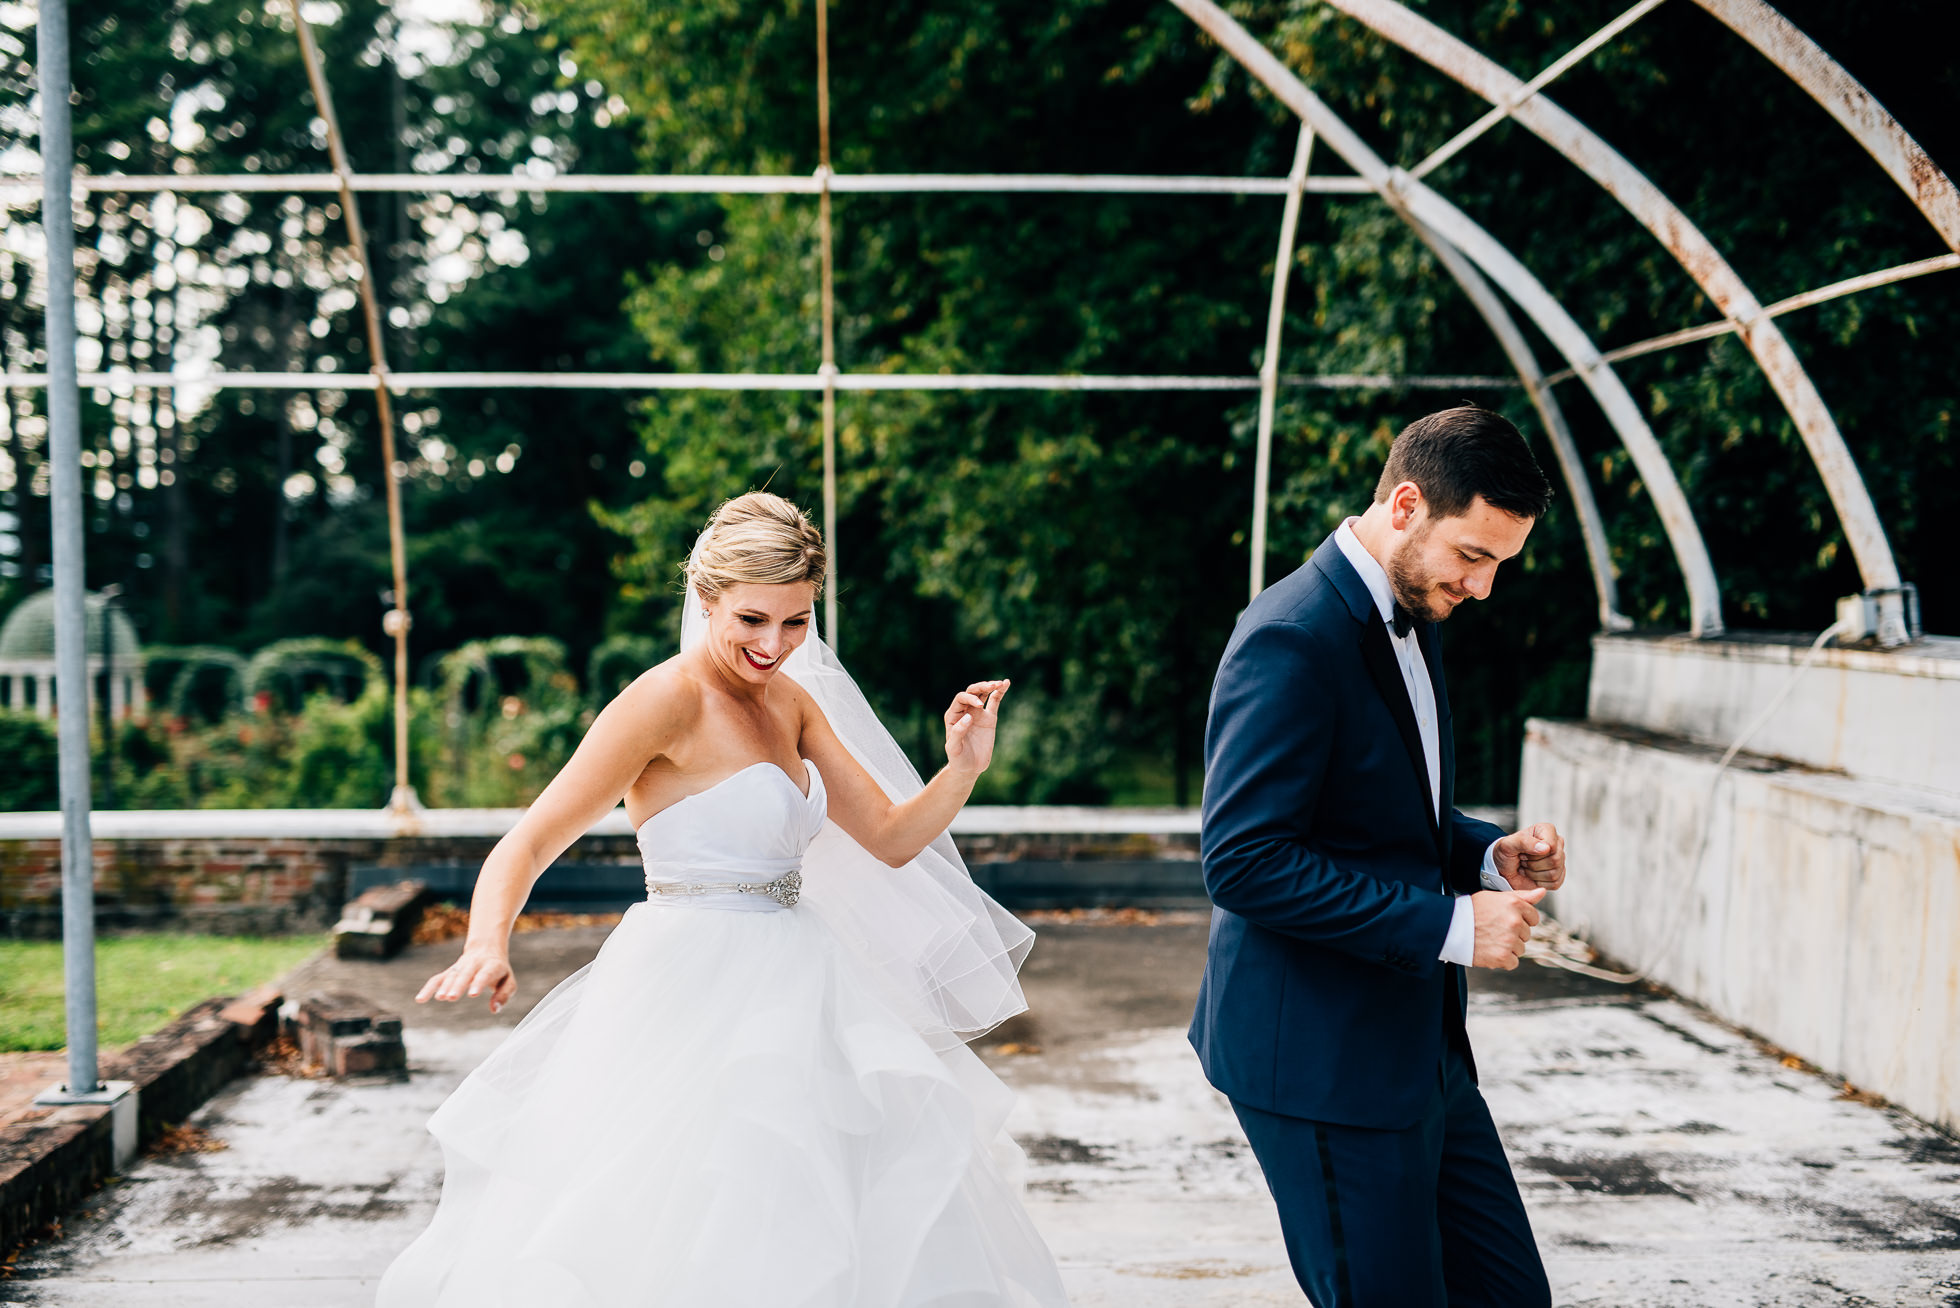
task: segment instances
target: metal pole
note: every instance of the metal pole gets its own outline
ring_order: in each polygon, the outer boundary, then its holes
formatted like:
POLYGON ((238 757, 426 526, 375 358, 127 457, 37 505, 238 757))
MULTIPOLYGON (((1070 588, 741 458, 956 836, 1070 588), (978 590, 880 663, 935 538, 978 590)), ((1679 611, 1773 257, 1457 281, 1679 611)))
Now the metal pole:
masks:
POLYGON ((41 0, 37 36, 43 170, 43 224, 47 249, 46 342, 50 380, 47 397, 54 580, 59 798, 62 820, 62 908, 69 1095, 94 1094, 98 1089, 92 843, 90 829, 90 723, 86 649, 83 512, 75 324, 75 287, 68 0, 41 0))
MULTIPOLYGON (((669 174, 383 174, 355 173, 348 180, 357 193, 480 195, 575 193, 580 194, 818 194, 823 187, 815 175, 669 174)), ((835 193, 925 194, 936 193, 1013 194, 1252 195, 1284 196, 1290 187, 1287 177, 1241 177, 1210 175, 1036 174, 868 174, 834 174, 831 187, 835 193)), ((134 174, 106 173, 77 176, 76 193, 202 192, 299 194, 339 192, 339 178, 333 173, 134 174)), ((1307 193, 1362 196, 1373 193, 1364 180, 1355 176, 1321 175, 1308 179, 1307 193)), ((40 180, 37 174, 0 174, 0 197, 17 189, 37 193, 40 180)))
POLYGON ((409 666, 408 635, 410 627, 400 480, 406 471, 397 454, 386 358, 372 262, 351 181, 353 174, 311 30, 301 11, 300 0, 288 0, 308 80, 326 130, 330 160, 335 171, 350 247, 359 268, 358 287, 370 353, 382 448, 393 588, 393 608, 384 616, 383 629, 395 642, 394 728, 395 784, 387 807, 391 812, 406 813, 422 807, 409 780, 409 666))
POLYGON ((826 567, 823 634, 835 651, 839 645, 837 583, 839 546, 837 535, 836 383, 838 372, 835 357, 834 320, 834 284, 827 34, 827 0, 817 0, 816 10, 818 131, 819 135, 819 204, 821 349, 823 477, 823 528, 826 547, 826 567))
MULTIPOLYGON (((823 391, 826 383, 822 373, 434 372, 389 372, 387 382, 393 394, 424 390, 497 388, 654 391, 823 391)), ((959 392, 1000 390, 1078 392, 1258 391, 1259 376, 1068 374, 838 373, 833 384, 839 392, 959 392)), ((120 393, 137 386, 285 391, 345 388, 349 374, 334 371, 292 372, 227 371, 140 372, 119 370, 79 374, 82 387, 100 386, 120 393)), ((1278 386, 1342 390, 1507 390, 1520 386, 1517 378, 1492 374, 1281 373, 1278 386)), ((0 384, 10 388, 43 388, 49 383, 46 372, 0 372, 0 384)))
POLYGON ((1279 377, 1278 363, 1287 289, 1300 205, 1314 140, 1313 128, 1302 122, 1284 206, 1264 350, 1259 374, 1260 390, 1255 468, 1255 490, 1251 531, 1250 598, 1257 598, 1264 587, 1272 434, 1279 377))

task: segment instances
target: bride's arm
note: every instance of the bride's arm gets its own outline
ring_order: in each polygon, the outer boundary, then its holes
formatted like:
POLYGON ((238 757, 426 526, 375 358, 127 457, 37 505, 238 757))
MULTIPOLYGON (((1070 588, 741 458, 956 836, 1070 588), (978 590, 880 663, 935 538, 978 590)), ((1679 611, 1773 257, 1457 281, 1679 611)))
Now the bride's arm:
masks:
POLYGON ((635 681, 600 713, 570 759, 486 859, 474 886, 466 944, 457 962, 429 979, 415 997, 418 1003, 433 999, 449 1001, 490 991, 490 1009, 497 1012, 514 995, 516 984, 508 953, 510 930, 538 875, 615 805, 646 767, 685 726, 693 701, 672 673, 657 668, 635 681))
POLYGON ((895 868, 907 863, 946 830, 971 793, 975 783, 990 763, 996 737, 999 706, 1011 683, 1000 680, 974 683, 958 694, 945 714, 947 764, 918 795, 895 804, 838 739, 821 710, 801 687, 797 693, 801 729, 800 752, 817 764, 826 781, 830 817, 871 854, 895 868))

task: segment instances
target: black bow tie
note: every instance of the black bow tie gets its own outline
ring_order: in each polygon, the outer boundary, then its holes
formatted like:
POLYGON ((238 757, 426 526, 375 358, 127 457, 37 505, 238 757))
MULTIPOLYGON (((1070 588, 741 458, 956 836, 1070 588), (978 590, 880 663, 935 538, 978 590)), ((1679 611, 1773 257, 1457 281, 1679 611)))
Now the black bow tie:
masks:
POLYGON ((1398 638, 1407 636, 1414 626, 1416 619, 1405 607, 1398 603, 1394 606, 1390 622, 1394 633, 1398 638))

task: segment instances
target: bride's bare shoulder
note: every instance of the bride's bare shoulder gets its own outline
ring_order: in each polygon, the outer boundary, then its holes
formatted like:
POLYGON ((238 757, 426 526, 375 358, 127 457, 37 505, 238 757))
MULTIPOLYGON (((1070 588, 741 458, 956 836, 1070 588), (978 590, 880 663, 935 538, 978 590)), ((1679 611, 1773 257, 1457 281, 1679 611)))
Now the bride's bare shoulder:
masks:
POLYGON ((677 655, 640 674, 607 705, 593 725, 625 730, 644 740, 661 741, 688 730, 700 718, 703 686, 677 655))

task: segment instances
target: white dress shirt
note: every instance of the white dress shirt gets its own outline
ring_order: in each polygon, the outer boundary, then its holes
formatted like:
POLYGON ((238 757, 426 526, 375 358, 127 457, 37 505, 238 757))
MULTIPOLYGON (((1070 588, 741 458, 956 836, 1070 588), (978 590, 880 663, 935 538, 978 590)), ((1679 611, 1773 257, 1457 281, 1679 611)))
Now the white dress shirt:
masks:
MULTIPOLYGON (((1352 528, 1356 518, 1349 518, 1337 529, 1334 540, 1368 588, 1387 630, 1414 712, 1425 759, 1434 814, 1439 826, 1447 819, 1441 810, 1440 729, 1434 691, 1414 628, 1400 637, 1393 629, 1394 598, 1386 571, 1357 539, 1352 528)), ((1442 961, 1470 967, 1474 954, 1474 915, 1468 896, 1457 897, 1451 923, 1439 956, 1442 961)), ((1512 889, 1495 870, 1495 842, 1486 849, 1479 878, 1485 888, 1496 890, 1512 889)))

